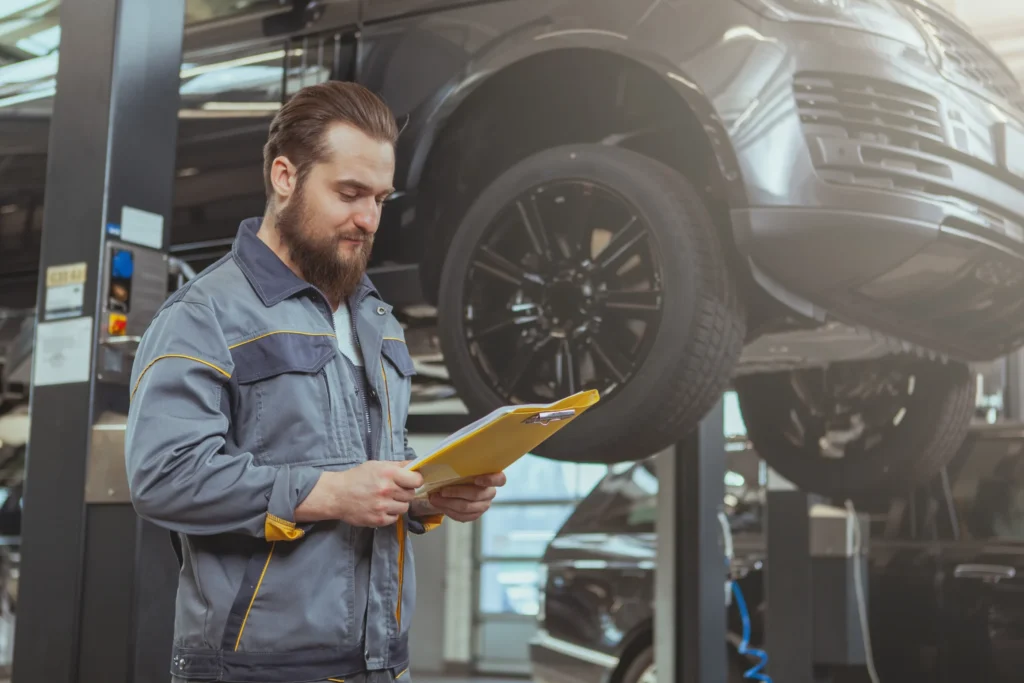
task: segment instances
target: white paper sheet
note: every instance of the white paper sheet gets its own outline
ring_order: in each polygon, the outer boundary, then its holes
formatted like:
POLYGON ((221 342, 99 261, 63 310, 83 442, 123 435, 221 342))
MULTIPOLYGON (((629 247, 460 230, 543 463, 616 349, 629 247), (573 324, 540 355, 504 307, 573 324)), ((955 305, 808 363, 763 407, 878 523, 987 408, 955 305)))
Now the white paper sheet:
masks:
POLYGON ((84 317, 39 323, 36 328, 35 346, 33 352, 34 386, 67 384, 85 382, 89 381, 92 342, 93 336, 93 317, 84 317))

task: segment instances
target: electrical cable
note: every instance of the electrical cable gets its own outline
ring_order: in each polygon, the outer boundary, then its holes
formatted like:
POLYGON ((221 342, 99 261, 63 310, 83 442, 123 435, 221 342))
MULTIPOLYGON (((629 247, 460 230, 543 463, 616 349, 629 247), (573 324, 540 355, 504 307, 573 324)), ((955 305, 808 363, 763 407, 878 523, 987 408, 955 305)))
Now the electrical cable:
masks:
POLYGON ((751 635, 750 615, 742 592, 737 581, 733 580, 731 586, 741 618, 742 624, 742 638, 737 650, 741 656, 751 655, 760 659, 761 661, 743 674, 744 678, 761 681, 765 683, 772 683, 772 679, 767 675, 761 672, 768 664, 768 656, 765 651, 749 647, 749 642, 751 635))
POLYGON ((862 637, 864 644, 867 669, 872 683, 880 683, 874 662, 870 637, 867 615, 867 607, 864 592, 863 578, 861 568, 861 560, 862 540, 860 523, 855 509, 851 500, 846 500, 846 506, 847 510, 853 518, 854 560, 854 585, 862 637))

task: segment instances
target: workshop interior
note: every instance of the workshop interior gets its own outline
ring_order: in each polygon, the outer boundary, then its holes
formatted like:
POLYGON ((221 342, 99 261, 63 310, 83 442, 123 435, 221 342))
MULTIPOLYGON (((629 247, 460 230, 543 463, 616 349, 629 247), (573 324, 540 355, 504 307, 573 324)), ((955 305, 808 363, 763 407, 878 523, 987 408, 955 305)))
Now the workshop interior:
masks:
POLYGON ((239 224, 266 210, 263 149, 274 114, 301 88, 331 81, 357 82, 382 97, 402 128, 395 149, 394 191, 384 203, 367 274, 400 324, 412 360, 408 444, 422 455, 465 426, 503 406, 553 403, 578 392, 597 391, 598 403, 509 466, 492 508, 475 523, 450 522, 411 540, 418 588, 410 639, 410 681, 438 683, 903 683, 1020 683, 1024 675, 1024 3, 1019 0, 0 0, 0 680, 12 683, 152 683, 169 681, 179 563, 166 531, 137 515, 129 489, 124 455, 134 359, 149 325, 170 297, 231 253, 239 224))

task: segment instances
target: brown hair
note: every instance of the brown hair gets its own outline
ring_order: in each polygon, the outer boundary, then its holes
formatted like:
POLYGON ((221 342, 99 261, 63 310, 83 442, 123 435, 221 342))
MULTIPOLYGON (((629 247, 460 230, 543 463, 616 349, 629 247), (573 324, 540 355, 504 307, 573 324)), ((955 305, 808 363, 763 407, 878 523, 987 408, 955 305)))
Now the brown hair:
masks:
POLYGON ((395 144, 399 132, 393 113, 379 97, 361 85, 350 82, 329 81, 303 88, 281 107, 271 123, 267 142, 264 147, 264 181, 268 202, 272 201, 274 195, 270 177, 273 160, 281 155, 287 158, 298 168, 298 181, 300 186, 314 164, 325 159, 327 151, 323 143, 325 131, 334 124, 343 123, 351 125, 377 141, 395 144))

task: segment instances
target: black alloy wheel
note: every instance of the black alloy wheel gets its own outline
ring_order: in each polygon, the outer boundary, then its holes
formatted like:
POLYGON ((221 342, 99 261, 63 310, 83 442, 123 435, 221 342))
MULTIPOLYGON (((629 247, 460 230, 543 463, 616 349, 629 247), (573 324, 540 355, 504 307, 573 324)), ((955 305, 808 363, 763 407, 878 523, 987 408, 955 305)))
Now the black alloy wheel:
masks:
POLYGON ((564 461, 610 463, 646 458, 688 435, 723 392, 742 347, 746 320, 715 226, 698 193, 680 173, 636 152, 604 145, 575 145, 538 152, 505 171, 470 206, 454 234, 443 265, 438 303, 439 336, 451 382, 474 417, 506 404, 550 403, 580 390, 599 390, 600 402, 542 444, 534 453, 564 461))
POLYGON ((630 200, 610 188, 590 181, 572 179, 540 183, 514 198, 494 219, 473 254, 464 288, 466 340, 477 369, 507 403, 546 403, 582 390, 597 389, 605 401, 636 374, 651 348, 663 311, 661 265, 649 229, 630 200))
POLYGON ((974 384, 966 365, 896 357, 872 361, 837 364, 826 368, 748 376, 736 379, 737 392, 748 435, 759 455, 777 472, 803 490, 842 500, 869 502, 908 492, 914 486, 925 483, 954 457, 965 438, 974 412, 974 384))

